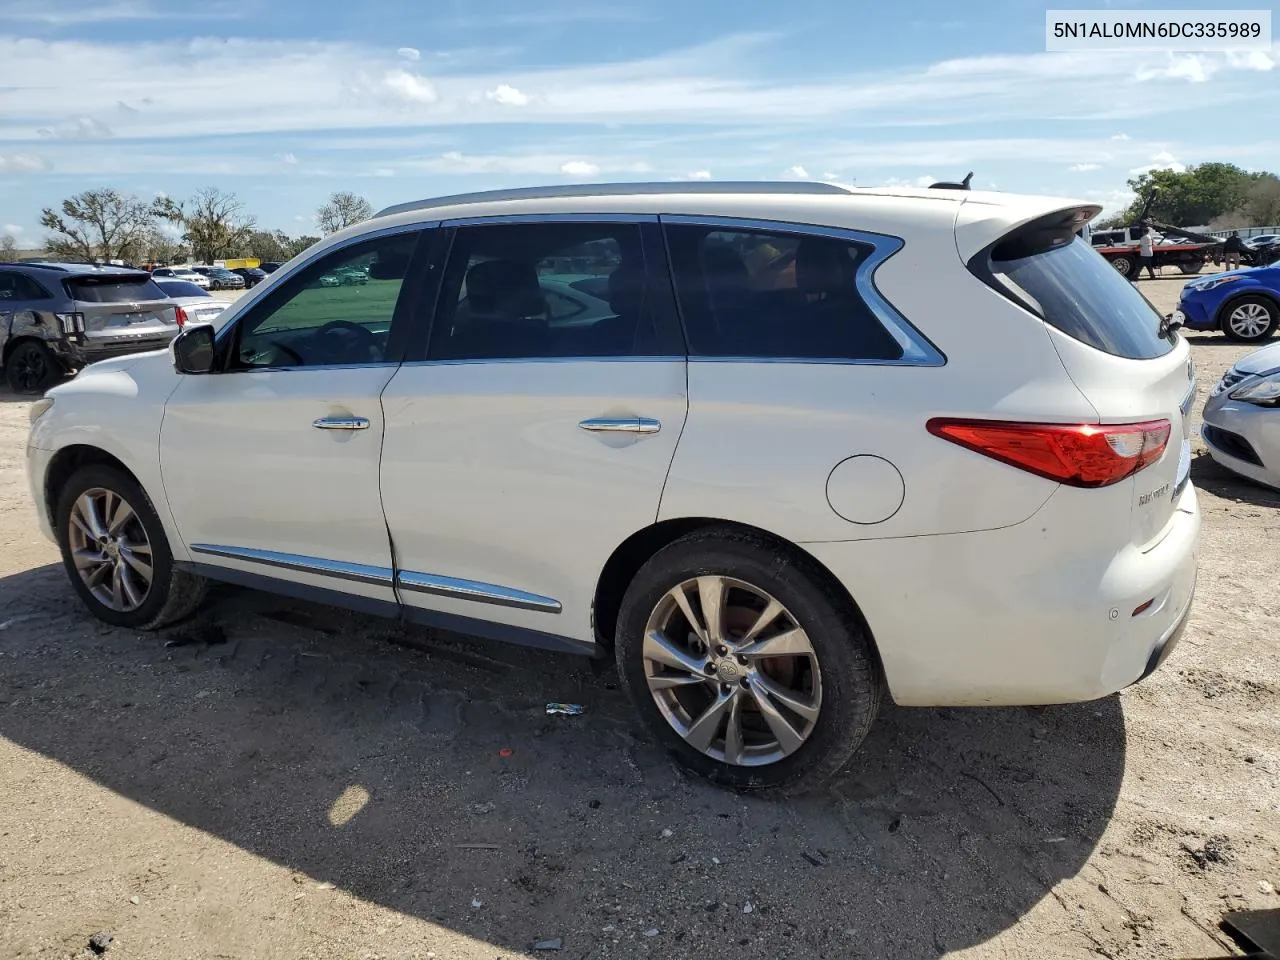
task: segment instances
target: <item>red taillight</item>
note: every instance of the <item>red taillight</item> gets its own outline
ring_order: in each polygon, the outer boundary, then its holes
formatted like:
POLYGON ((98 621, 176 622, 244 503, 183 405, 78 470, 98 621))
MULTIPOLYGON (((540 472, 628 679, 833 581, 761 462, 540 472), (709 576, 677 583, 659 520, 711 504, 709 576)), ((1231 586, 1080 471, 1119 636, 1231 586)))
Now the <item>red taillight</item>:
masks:
POLYGON ((175 306, 175 312, 177 324, 183 327, 188 320, 188 317, 184 309, 180 306, 175 306))
POLYGON ((1161 458, 1166 448, 1172 427, 1168 419, 1117 425, 1030 423, 934 418, 926 424, 930 433, 1000 461, 1061 483, 1081 487, 1103 487, 1123 480, 1161 458))

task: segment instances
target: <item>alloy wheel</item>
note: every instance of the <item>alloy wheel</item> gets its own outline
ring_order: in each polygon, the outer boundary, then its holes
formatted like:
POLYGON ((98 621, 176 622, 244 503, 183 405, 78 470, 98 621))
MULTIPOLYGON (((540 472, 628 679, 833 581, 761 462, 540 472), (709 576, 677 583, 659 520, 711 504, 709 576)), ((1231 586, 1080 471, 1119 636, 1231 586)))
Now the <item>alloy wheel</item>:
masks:
POLYGON ((139 517, 131 505, 115 492, 102 488, 91 488, 77 498, 70 513, 68 533, 73 562, 80 577, 95 599, 113 611, 124 613, 131 612, 142 606, 150 593, 154 574, 151 544, 139 517))
POLYGON ((706 756, 734 766, 762 766, 777 762, 799 750, 816 728, 822 701, 821 671, 815 647, 794 616, 776 598, 744 581, 718 576, 700 576, 678 584, 661 597, 648 618, 641 649, 646 684, 661 714, 686 743, 706 756))
POLYGON ((1242 304, 1233 309, 1228 318, 1228 325, 1234 333, 1243 339, 1256 339, 1261 337, 1265 334, 1272 322, 1271 314, 1263 304, 1250 302, 1242 304))
POLYGON ((15 389, 25 393, 37 392, 46 383, 49 376, 49 369, 43 351, 33 347, 21 349, 13 358, 13 369, 12 378, 15 389))

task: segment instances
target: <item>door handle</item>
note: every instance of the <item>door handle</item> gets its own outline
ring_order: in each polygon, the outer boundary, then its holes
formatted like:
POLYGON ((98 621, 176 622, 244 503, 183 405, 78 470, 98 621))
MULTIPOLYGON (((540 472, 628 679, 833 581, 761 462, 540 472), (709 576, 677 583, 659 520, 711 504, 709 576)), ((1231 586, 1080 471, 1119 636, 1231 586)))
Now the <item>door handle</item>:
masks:
POLYGON ((590 432, 608 432, 638 434, 657 434, 661 428, 660 421, 650 418, 590 418, 580 421, 579 427, 590 432))
POLYGON ((370 422, 367 418, 359 417, 326 417, 313 420, 313 427, 328 430, 344 430, 348 431, 368 429, 370 422))

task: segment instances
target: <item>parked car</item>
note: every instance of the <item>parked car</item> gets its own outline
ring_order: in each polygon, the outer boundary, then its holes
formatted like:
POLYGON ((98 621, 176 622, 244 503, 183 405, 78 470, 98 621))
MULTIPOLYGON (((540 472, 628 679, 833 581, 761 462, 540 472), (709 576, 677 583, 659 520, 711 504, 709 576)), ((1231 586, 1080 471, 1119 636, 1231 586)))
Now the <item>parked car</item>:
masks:
POLYGON ((244 280, 246 288, 252 288, 269 277, 267 273, 257 268, 244 267, 233 269, 231 272, 239 276, 244 280))
POLYGON ((1183 287, 1176 309, 1170 316, 1173 321, 1190 329, 1204 331, 1219 330, 1230 339, 1239 342, 1259 342, 1271 336, 1280 321, 1280 263, 1262 267, 1243 268, 1196 279, 1183 287))
POLYGON ((15 393, 40 394, 62 377, 95 361, 165 347, 179 331, 175 307, 146 272, 121 268, 50 262, 0 264, 0 360, 7 383, 15 393))
POLYGON ((231 289, 245 289, 245 279, 223 267, 199 265, 190 268, 209 279, 210 289, 216 290, 231 289))
POLYGON ((177 317, 179 325, 190 323, 215 323, 229 305, 229 301, 214 297, 204 289, 195 284, 183 280, 164 278, 156 278, 152 275, 156 284, 180 309, 177 317))
POLYGON ((1273 343, 1245 355, 1226 372, 1206 402, 1203 414, 1202 437, 1213 460, 1235 473, 1269 487, 1280 489, 1280 343, 1273 343))
POLYGON ((259 269, 268 274, 275 272, 282 264, 282 262, 270 261, 265 261, 260 263, 258 269, 259 269))
POLYGON ((1077 232, 1098 205, 955 190, 856 191, 823 184, 662 183, 517 190, 402 204, 315 246, 273 282, 273 295, 236 301, 219 330, 188 323, 168 353, 96 365, 34 406, 27 467, 43 531, 59 544, 73 588, 97 618, 127 628, 155 628, 192 614, 208 581, 229 581, 511 642, 616 659, 623 685, 653 733, 687 767, 736 788, 796 793, 827 781, 856 752, 884 695, 906 705, 979 706, 1071 702, 1105 696, 1145 678, 1169 656, 1191 611, 1200 516, 1190 478, 1191 348, 1077 232), (556 325, 537 268, 545 262, 602 278, 610 309, 593 324, 556 325), (318 282, 347 268, 368 271, 361 293, 318 282), (128 518, 97 539, 108 515, 128 518))
POLYGON ((1280 234, 1265 234, 1242 239, 1243 245, 1255 250, 1264 247, 1268 247, 1280 243, 1280 234))
POLYGON ((193 284, 206 290, 210 288, 211 282, 208 276, 190 268, 184 267, 158 267, 151 271, 151 276, 157 280, 164 278, 179 280, 193 284))

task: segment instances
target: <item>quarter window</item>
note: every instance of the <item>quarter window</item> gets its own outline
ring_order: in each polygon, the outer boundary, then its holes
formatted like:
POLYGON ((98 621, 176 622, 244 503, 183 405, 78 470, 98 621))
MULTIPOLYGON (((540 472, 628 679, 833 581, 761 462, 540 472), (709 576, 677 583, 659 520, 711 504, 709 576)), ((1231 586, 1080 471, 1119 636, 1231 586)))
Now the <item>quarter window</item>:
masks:
POLYGON ((379 238, 344 248, 326 256, 297 273, 257 309, 238 324, 231 368, 247 369, 259 367, 340 365, 383 362, 387 357, 388 340, 399 297, 419 234, 413 233, 379 238))
POLYGON ((669 225, 667 231, 681 311, 685 321, 692 356, 789 359, 840 359, 892 361, 903 357, 903 348, 863 299, 856 284, 859 267, 875 250, 869 245, 816 236, 748 230, 728 230, 696 225, 669 225))
POLYGON ((451 250, 427 358, 453 360, 580 358, 652 355, 658 347, 654 320, 657 301, 649 287, 640 227, 634 223, 548 223, 469 226, 458 228, 451 250))
POLYGON ((0 301, 18 301, 22 302, 43 299, 47 299, 51 296, 35 282, 20 274, 4 272, 0 272, 0 301))

